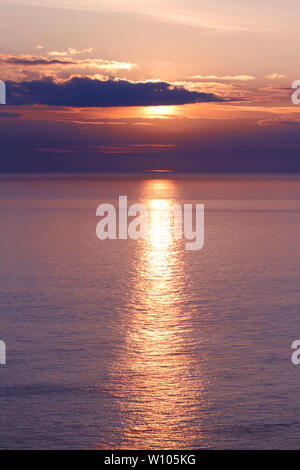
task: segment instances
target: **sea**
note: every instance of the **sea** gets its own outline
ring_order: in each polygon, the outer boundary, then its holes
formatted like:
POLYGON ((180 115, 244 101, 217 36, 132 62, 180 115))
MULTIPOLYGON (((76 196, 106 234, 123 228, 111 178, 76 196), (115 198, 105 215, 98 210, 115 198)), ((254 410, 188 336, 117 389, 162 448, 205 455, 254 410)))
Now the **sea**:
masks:
POLYGON ((182 175, 149 173, 142 175, 52 174, 0 175, 0 339, 6 344, 6 364, 0 364, 0 449, 297 449, 300 444, 300 366, 292 362, 292 343, 300 338, 300 177, 291 175, 182 175), (146 239, 99 239, 95 233, 99 218, 95 213, 99 204, 112 204, 118 213, 119 196, 127 196, 128 204, 141 203, 150 210, 149 235, 146 239), (184 239, 174 239, 169 209, 172 204, 204 204, 204 247, 198 250, 187 250, 184 239))

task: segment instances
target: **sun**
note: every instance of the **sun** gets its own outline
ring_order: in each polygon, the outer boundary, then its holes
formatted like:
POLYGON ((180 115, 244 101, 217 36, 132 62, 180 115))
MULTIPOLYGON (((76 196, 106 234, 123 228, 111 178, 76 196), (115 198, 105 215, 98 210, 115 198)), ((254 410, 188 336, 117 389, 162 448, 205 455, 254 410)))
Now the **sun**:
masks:
POLYGON ((147 106, 149 107, 145 107, 145 111, 146 117, 151 118, 167 118, 173 115, 175 111, 173 106, 147 106))

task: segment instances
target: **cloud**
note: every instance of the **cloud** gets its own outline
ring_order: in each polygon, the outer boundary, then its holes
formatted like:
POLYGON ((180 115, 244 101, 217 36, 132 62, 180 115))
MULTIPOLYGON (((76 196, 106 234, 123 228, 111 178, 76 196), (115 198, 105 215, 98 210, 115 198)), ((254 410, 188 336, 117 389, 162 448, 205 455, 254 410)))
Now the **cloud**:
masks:
MULTIPOLYGON (((285 126, 291 126, 295 127, 295 126, 299 127, 300 123, 300 119, 289 120, 285 118, 281 117, 279 118, 273 118, 258 120, 257 122, 258 126, 263 126, 261 127, 270 126, 280 126, 278 125, 285 126)), ((298 143, 297 146, 300 146, 300 143, 298 143)))
POLYGON ((229 75, 224 76, 208 75, 205 76, 201 75, 194 75, 189 77, 189 79, 196 80, 210 80, 221 81, 245 81, 254 80, 257 78, 256 77, 248 75, 237 75, 233 76, 229 75))
POLYGON ((39 57, 26 56, 16 57, 11 56, 11 57, 4 58, 0 58, 0 61, 8 64, 17 65, 29 66, 44 65, 46 66, 51 65, 74 65, 77 63, 74 61, 65 60, 57 59, 51 59, 39 57))
POLYGON ((278 15, 272 14, 272 20, 268 21, 265 14, 264 5, 259 10, 257 2, 250 3, 233 1, 226 4, 226 14, 224 14, 223 7, 224 0, 219 0, 201 1, 189 0, 185 2, 181 0, 126 0, 89 0, 88 2, 85 0, 14 0, 15 3, 47 7, 63 8, 121 14, 142 15, 149 18, 153 21, 158 21, 172 24, 188 26, 206 31, 224 32, 255 31, 261 31, 262 27, 266 30, 277 30, 281 25, 281 19, 278 15))
MULTIPOLYGON (((84 59, 54 58, 50 58, 43 56, 37 56, 27 55, 23 54, 18 56, 14 56, 2 54, 0 54, 0 62, 12 65, 34 66, 39 65, 43 65, 47 66, 52 65, 62 65, 60 66, 76 65, 79 67, 86 67, 97 68, 103 70, 122 70, 124 69, 129 70, 137 66, 135 64, 128 62, 122 62, 114 60, 94 59, 84 59)), ((53 50, 51 54, 53 56, 56 54, 53 50)), ((63 53, 57 53, 57 55, 63 56, 63 53)), ((80 54, 80 51, 75 52, 80 54)))
POLYGON ((2 112, 0 112, 0 118, 17 118, 22 117, 22 114, 18 113, 2 112))
POLYGON ((63 147, 37 147, 36 150, 37 152, 58 153, 62 154, 65 153, 70 153, 70 154, 87 152, 92 153, 107 154, 111 155, 120 154, 140 154, 141 152, 145 154, 150 153, 152 154, 154 150, 156 153, 168 151, 174 149, 176 146, 176 144, 165 144, 148 143, 144 144, 133 144, 111 145, 86 145, 86 144, 82 146, 78 145, 71 145, 63 147))
POLYGON ((51 51, 47 52, 47 55, 52 56, 71 56, 80 54, 89 53, 93 52, 93 48, 79 49, 68 47, 67 50, 63 51, 51 51))
POLYGON ((50 79, 17 82, 7 81, 7 103, 13 105, 32 105, 36 104, 52 106, 77 107, 105 107, 138 106, 181 105, 189 103, 212 102, 222 102, 226 100, 211 93, 206 93, 188 90, 183 87, 177 87, 165 82, 131 82, 124 80, 99 80, 95 79, 75 77, 65 82, 58 83, 50 79))
MULTIPOLYGON (((55 79, 67 79, 77 75, 82 74, 89 76, 95 76, 95 78, 110 78, 117 73, 128 72, 137 67, 134 63, 92 58, 87 58, 83 59, 64 56, 62 52, 55 57, 56 52, 52 50, 52 54, 49 58, 45 55, 28 55, 30 54, 10 55, 0 54, 1 74, 1 78, 5 80, 18 80, 22 81, 36 79, 42 79, 46 77, 51 77, 55 79)), ((79 54, 84 50, 79 51, 69 48, 72 53, 79 54)))
MULTIPOLYGON (((277 172, 300 172, 299 152, 300 140, 299 125, 285 125, 261 126, 256 123, 257 115, 252 119, 233 118, 233 112, 230 119, 198 119, 190 121, 186 127, 181 119, 171 124, 158 122, 150 128, 128 126, 126 129, 108 125, 104 127, 86 126, 83 133, 81 125, 75 123, 71 116, 68 122, 55 122, 52 117, 48 120, 40 119, 2 119, 0 129, 0 138, 2 151, 0 157, 0 171, 30 172, 69 171, 137 172, 158 169, 169 169, 180 172, 277 172)), ((81 114, 78 110, 74 110, 74 114, 81 114)))
POLYGON ((281 79, 289 78, 287 77, 289 76, 282 74, 272 73, 274 74, 269 74, 264 76, 264 78, 272 80, 281 79))

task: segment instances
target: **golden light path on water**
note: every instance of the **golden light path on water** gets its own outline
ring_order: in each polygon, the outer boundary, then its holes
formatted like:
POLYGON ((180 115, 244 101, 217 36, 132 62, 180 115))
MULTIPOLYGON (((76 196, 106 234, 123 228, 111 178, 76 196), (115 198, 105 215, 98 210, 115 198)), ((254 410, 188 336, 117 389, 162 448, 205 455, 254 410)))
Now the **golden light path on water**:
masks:
MULTIPOLYGON (((150 180, 145 182, 143 189, 143 202, 151 213, 148 239, 137 244, 138 250, 136 272, 130 301, 128 306, 127 329, 124 348, 115 367, 115 383, 121 380, 118 390, 122 431, 121 448, 172 448, 188 446, 193 439, 193 431, 190 426, 193 419, 193 409, 201 396, 202 378, 195 380, 195 369, 190 352, 194 341, 190 338, 189 313, 183 307, 187 291, 186 278, 183 265, 183 244, 173 239, 173 222, 170 216, 170 208, 177 198, 176 185, 171 181, 150 180)), ((198 439, 202 432, 198 428, 197 435, 198 439)))

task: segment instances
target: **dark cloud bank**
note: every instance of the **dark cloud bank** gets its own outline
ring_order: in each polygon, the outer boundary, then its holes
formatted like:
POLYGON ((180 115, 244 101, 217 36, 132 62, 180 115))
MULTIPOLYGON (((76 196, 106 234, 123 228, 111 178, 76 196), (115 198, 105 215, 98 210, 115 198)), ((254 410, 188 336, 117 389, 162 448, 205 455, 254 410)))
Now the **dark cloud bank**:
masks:
POLYGON ((109 125, 89 126, 83 129, 81 125, 72 122, 38 121, 27 121, 23 119, 8 119, 2 118, 0 129, 0 172, 93 172, 140 173, 154 169, 159 170, 169 169, 175 172, 218 172, 227 173, 240 172, 247 173, 258 172, 279 173, 300 172, 300 122, 292 126, 286 125, 255 126, 253 122, 246 121, 240 130, 236 130, 237 122, 217 120, 213 122, 200 120, 194 123, 197 133, 173 132, 160 122, 149 126, 113 126, 109 125), (108 148, 122 149, 122 153, 106 151, 108 148), (131 147, 136 147, 133 153, 131 147))
POLYGON ((56 83, 51 79, 17 82, 7 82, 7 104, 14 105, 29 105, 38 104, 51 106, 82 107, 110 107, 133 106, 176 105, 181 105, 189 103, 210 102, 222 102, 226 100, 211 93, 203 93, 194 91, 190 91, 182 87, 174 87, 170 84, 165 82, 145 82, 132 83, 125 80, 108 80, 102 81, 94 79, 75 77, 68 81, 63 83, 56 83))
POLYGON ((66 60, 54 59, 36 58, 32 59, 32 58, 28 59, 24 58, 12 57, 7 59, 3 62, 10 64, 27 66, 28 65, 32 66, 33 65, 75 65, 78 64, 74 61, 66 60))

